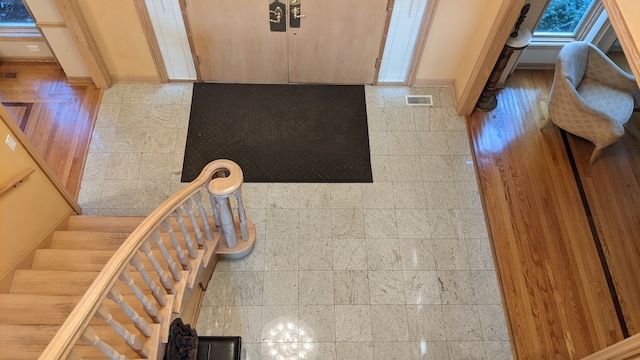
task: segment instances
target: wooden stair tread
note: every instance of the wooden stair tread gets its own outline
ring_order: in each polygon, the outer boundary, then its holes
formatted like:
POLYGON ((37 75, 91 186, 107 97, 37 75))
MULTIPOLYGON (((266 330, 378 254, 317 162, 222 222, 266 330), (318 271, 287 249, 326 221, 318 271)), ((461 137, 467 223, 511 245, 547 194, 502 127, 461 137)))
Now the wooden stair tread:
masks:
POLYGON ((15 294, 31 294, 54 295, 80 295, 84 294, 91 284, 97 278, 98 271, 64 271, 42 270, 16 270, 9 292, 15 294))
MULTIPOLYGON (((13 325, 9 324, 0 327, 0 359, 14 360, 29 359, 37 359, 57 332, 61 325, 13 325)), ((118 351, 132 359, 139 358, 125 343, 124 340, 111 329, 107 324, 103 326, 92 326, 101 339, 118 349, 118 351)), ((97 348, 79 341, 77 345, 74 347, 74 351, 84 358, 104 358, 97 348)))
POLYGON ((32 265, 32 269, 37 270, 55 270, 78 271, 100 271, 113 255, 115 251, 103 250, 80 250, 58 249, 40 249, 36 251, 32 265))
POLYGON ((69 231, 95 231, 131 233, 146 217, 123 217, 89 216, 76 215, 69 218, 67 229, 69 231))
POLYGON ((118 249, 131 233, 106 232, 86 231, 55 231, 50 248, 55 249, 96 250, 110 250, 114 251, 118 249))

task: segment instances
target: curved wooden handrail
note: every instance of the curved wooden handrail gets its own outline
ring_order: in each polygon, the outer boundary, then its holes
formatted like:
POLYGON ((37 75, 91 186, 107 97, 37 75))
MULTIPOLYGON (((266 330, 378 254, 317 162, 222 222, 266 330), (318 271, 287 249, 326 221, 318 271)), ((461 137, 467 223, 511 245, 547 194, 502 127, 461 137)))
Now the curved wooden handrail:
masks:
POLYGON ((119 276, 127 266, 132 258, 147 239, 151 236, 152 232, 159 228, 162 222, 185 201, 208 184, 214 173, 224 167, 219 163, 229 160, 217 160, 208 164, 196 179, 165 201, 142 222, 129 236, 108 262, 68 317, 47 347, 39 358, 41 360, 59 360, 66 359, 74 346, 105 299, 108 293, 115 284, 119 276))
POLYGON ((33 173, 35 172, 35 169, 31 168, 27 168, 17 173, 17 174, 10 178, 2 184, 0 186, 0 195, 4 194, 6 191, 15 186, 24 180, 33 173))

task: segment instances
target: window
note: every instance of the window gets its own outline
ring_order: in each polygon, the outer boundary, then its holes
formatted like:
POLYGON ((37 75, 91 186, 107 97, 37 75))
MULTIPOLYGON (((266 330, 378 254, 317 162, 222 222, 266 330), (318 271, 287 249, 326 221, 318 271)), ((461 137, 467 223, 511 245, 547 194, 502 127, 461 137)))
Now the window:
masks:
POLYGON ((28 26, 30 27, 35 26, 31 17, 21 0, 0 0, 0 26, 28 26))
POLYGON ((592 28, 594 24, 603 14, 604 10, 600 0, 551 0, 534 34, 536 38, 545 38, 548 40, 555 38, 569 38, 572 40, 583 40, 592 28))

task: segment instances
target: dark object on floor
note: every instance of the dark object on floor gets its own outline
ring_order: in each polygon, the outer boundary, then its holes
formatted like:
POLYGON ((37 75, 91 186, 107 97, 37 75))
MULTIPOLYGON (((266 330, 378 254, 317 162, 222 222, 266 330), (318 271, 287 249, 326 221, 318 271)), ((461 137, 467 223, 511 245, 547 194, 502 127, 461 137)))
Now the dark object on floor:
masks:
POLYGON ((191 325, 185 325, 180 318, 177 318, 171 323, 170 328, 168 342, 166 346, 164 360, 194 360, 198 359, 198 337, 196 331, 189 326, 191 325))
POLYGON ((300 182, 317 183, 372 182, 364 86, 340 85, 272 85, 195 83, 194 89, 182 176, 182 182, 193 181, 208 162, 218 159, 229 159, 237 163, 242 168, 245 182, 300 182))
POLYGON ((241 337, 209 336, 202 336, 198 338, 198 353, 197 360, 240 360, 241 352, 241 337))

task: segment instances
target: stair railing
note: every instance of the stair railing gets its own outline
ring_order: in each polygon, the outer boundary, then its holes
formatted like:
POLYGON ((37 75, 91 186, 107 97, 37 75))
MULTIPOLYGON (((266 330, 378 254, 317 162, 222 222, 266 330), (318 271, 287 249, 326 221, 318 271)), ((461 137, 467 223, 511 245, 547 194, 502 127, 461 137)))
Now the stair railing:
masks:
POLYGON ((131 358, 158 359, 162 358, 168 337, 170 322, 180 315, 195 285, 209 282, 218 257, 242 257, 251 251, 255 238, 255 228, 245 215, 241 197, 242 171, 238 165, 228 160, 217 160, 208 164, 197 178, 163 203, 134 230, 104 267, 42 354, 39 359, 80 359, 98 350, 110 359, 127 359, 131 358), (233 216, 230 198, 236 198, 237 216, 233 216), (203 193, 208 193, 209 203, 203 202, 203 193), (208 204, 212 214, 207 214, 208 204))

